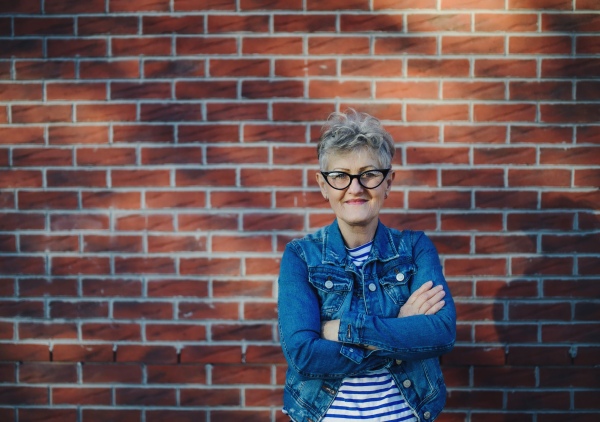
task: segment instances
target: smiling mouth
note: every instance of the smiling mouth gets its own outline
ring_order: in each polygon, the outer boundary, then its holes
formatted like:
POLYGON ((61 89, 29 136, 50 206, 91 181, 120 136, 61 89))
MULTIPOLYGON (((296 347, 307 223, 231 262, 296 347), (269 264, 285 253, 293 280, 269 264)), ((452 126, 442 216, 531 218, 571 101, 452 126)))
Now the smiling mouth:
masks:
POLYGON ((346 201, 346 204, 353 205, 359 205, 364 203, 368 201, 367 200, 361 199, 354 199, 346 201))

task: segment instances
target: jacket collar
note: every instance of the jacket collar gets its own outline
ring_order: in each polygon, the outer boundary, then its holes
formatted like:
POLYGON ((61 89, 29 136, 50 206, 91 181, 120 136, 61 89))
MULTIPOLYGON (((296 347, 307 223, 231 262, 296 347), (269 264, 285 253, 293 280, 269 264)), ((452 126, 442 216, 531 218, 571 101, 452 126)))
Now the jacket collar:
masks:
MULTIPOLYGON (((323 263, 328 263, 345 266, 350 260, 348 256, 342 236, 336 219, 333 223, 325 228, 323 246, 323 255, 322 259, 323 263)), ((399 257, 398 249, 394 243, 390 230, 379 221, 375 235, 371 252, 365 264, 370 261, 375 260, 386 262, 392 259, 399 257)))

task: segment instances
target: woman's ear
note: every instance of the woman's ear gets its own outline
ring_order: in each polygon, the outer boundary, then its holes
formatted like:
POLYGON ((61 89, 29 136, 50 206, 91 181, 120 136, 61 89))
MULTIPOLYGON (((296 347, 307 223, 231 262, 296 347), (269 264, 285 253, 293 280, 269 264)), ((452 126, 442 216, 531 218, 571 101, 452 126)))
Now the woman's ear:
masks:
POLYGON ((386 179, 385 182, 386 189, 385 194, 385 195, 387 199, 387 196, 391 190, 391 188, 393 181, 395 178, 395 174, 394 170, 390 170, 386 179))
POLYGON ((327 182, 326 182, 324 177, 320 172, 316 172, 316 180, 319 185, 321 192, 323 196, 326 200, 328 199, 327 186, 327 182))

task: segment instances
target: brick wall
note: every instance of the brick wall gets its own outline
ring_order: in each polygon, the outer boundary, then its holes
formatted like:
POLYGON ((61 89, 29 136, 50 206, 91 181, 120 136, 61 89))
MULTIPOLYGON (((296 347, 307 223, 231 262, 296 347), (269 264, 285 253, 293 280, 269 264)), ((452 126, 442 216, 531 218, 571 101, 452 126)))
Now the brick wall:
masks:
POLYGON ((457 347, 442 359, 450 395, 440 422, 600 420, 600 386, 600 191, 600 1, 590 0, 2 0, 0 10, 0 420, 72 422, 115 421, 284 422, 280 409, 285 367, 276 332, 276 279, 280 255, 286 242, 333 220, 315 185, 315 145, 320 125, 331 111, 353 107, 381 118, 398 143, 396 186, 381 217, 388 226, 426 230, 438 248, 458 308, 457 347))

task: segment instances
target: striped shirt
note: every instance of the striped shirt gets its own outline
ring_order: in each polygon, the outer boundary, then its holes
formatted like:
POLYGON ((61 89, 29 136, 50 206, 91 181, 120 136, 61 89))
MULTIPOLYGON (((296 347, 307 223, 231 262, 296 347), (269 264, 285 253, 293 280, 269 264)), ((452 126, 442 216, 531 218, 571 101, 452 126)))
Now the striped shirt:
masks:
MULTIPOLYGON (((416 419, 390 374, 385 368, 358 376, 345 378, 337 395, 327 412, 322 422, 362 421, 379 422, 415 422, 416 419)), ((356 267, 360 269, 368 257, 372 247, 372 241, 355 249, 348 249, 348 253, 356 267)))

